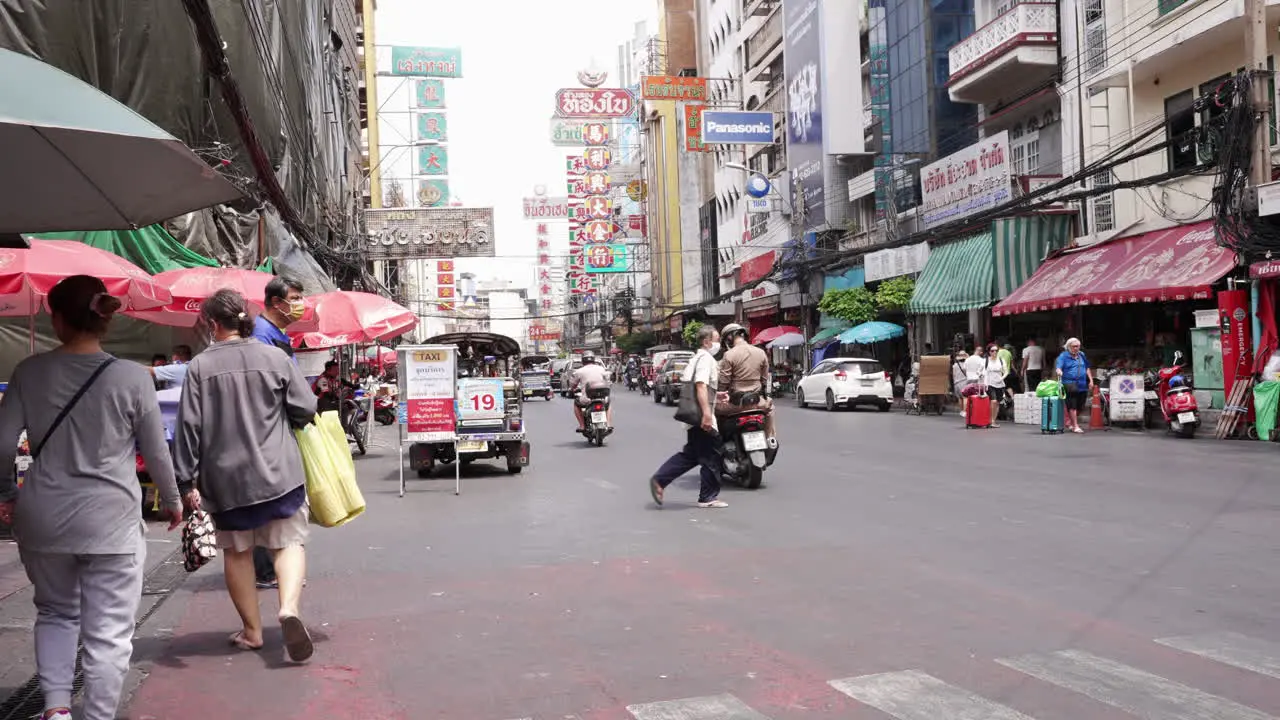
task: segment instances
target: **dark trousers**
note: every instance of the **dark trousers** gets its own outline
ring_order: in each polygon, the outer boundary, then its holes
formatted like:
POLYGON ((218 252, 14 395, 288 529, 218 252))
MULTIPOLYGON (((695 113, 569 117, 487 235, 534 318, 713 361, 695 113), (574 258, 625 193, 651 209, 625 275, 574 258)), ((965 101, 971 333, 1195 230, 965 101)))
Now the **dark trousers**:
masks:
POLYGON ((1033 392, 1042 380, 1043 378, 1043 370, 1028 370, 1026 374, 1027 378, 1027 391, 1033 392))
POLYGON ((253 552, 256 580, 259 582, 270 582, 276 580, 276 575, 272 557, 270 552, 264 548, 255 546, 253 552))
POLYGON ((698 502, 710 502, 718 497, 720 490, 720 461, 717 438, 698 427, 688 429, 686 443, 682 449, 667 459, 652 477, 664 489, 676 479, 696 467, 700 467, 701 485, 698 502))

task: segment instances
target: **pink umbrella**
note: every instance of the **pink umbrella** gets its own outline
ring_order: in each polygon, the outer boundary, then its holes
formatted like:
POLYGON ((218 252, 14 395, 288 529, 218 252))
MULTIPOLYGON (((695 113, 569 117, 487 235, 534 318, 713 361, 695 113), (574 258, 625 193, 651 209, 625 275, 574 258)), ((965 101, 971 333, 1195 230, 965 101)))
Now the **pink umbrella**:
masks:
POLYGON ((289 327, 296 346, 303 342, 309 347, 326 347, 363 342, 370 342, 397 337, 413 329, 417 323, 417 317, 408 309, 388 299, 375 294, 351 291, 334 291, 309 298, 314 308, 313 317, 306 317, 289 327))
POLYGON ((143 310, 163 306, 171 301, 171 294, 143 270, 121 257, 78 242, 32 239, 30 249, 0 249, 0 317, 32 316, 47 307, 45 299, 54 286, 63 279, 75 275, 93 275, 103 280, 109 294, 120 299, 128 310, 143 310))
POLYGON ((123 258, 108 252, 76 242, 32 239, 29 249, 0 249, 0 316, 12 317, 27 316, 31 318, 31 352, 35 347, 34 317, 42 309, 47 309, 47 296, 54 286, 63 279, 76 275, 91 275, 102 279, 108 293, 122 301, 126 310, 154 309, 168 303, 173 299, 167 290, 154 282, 151 276, 123 258))
POLYGON ((128 313, 133 317, 162 325, 178 327, 194 327, 198 320, 200 307, 203 301, 221 289, 228 288, 241 293, 251 305, 262 311, 266 285, 276 276, 263 272, 233 268, 198 267, 180 269, 159 273, 153 278, 156 283, 168 289, 172 296, 172 303, 155 310, 128 313))

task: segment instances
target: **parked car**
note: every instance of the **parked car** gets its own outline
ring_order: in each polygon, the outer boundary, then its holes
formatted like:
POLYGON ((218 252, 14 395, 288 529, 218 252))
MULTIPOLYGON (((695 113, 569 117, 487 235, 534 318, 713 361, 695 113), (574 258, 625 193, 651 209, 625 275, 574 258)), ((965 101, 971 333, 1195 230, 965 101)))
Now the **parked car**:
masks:
POLYGON ((655 403, 664 402, 668 405, 674 405, 679 401, 681 386, 681 378, 684 370, 693 354, 669 356, 657 371, 653 396, 655 403))
POLYGON ((801 408, 814 404, 821 404, 829 411, 839 406, 875 405, 882 412, 889 412, 893 399, 893 388, 890 375, 877 360, 862 358, 836 358, 822 361, 800 380, 796 391, 797 403, 801 408))
POLYGON ((558 389, 561 396, 567 398, 571 396, 570 386, 574 371, 582 367, 582 362, 579 360, 573 360, 562 369, 559 378, 558 389))

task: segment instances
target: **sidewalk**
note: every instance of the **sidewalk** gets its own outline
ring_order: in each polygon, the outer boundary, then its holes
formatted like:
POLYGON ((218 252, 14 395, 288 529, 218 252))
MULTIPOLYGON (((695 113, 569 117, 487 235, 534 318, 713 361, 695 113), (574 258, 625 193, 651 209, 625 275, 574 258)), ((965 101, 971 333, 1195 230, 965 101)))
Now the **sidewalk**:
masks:
MULTIPOLYGON (((34 645, 31 632, 35 617, 35 609, 32 603, 32 590, 21 564, 16 543, 6 533, 0 541, 0 708, 6 708, 9 699, 35 675, 34 645)), ((171 573, 169 567, 161 567, 180 549, 178 532, 168 533, 160 524, 150 523, 147 539, 146 571, 148 576, 140 613, 145 613, 166 595, 171 573)), ((180 555, 177 559, 176 572, 184 574, 180 555)), ((0 713, 1 720, 7 713, 0 713)))

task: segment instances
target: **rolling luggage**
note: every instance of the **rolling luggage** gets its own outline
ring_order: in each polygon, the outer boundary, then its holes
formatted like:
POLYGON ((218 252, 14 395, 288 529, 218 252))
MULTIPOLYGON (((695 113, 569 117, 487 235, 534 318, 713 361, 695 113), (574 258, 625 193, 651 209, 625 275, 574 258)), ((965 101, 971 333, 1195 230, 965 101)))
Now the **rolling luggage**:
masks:
POLYGON ((965 423, 967 429, 978 428, 989 428, 992 423, 992 405, 990 397, 983 395, 969 396, 966 411, 965 423))
POLYGON ((1065 398, 1058 396, 1041 398, 1041 433, 1065 433, 1065 398))

